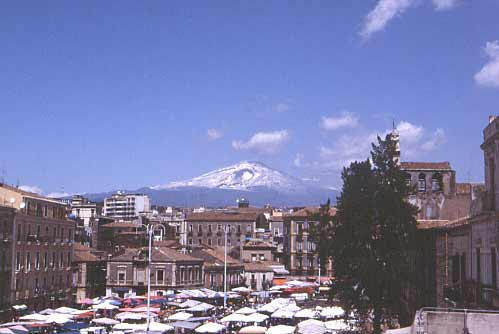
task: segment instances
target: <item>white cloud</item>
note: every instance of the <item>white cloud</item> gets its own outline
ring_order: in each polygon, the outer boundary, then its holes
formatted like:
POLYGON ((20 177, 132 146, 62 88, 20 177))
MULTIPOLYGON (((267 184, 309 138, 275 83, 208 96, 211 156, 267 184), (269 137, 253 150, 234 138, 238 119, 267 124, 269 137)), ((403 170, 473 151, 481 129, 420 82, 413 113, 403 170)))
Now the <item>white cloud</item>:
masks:
POLYGON ((499 41, 498 40, 490 42, 487 42, 484 51, 486 55, 490 58, 488 62, 483 66, 481 70, 474 75, 474 78, 477 84, 490 87, 499 87, 499 41))
POLYGON ((42 193, 42 189, 36 186, 22 185, 18 188, 24 191, 31 192, 33 193, 40 194, 42 193))
POLYGON ((67 197, 71 195, 71 194, 64 192, 52 192, 48 194, 47 193, 46 197, 53 198, 58 198, 67 197))
MULTIPOLYGON (((355 135, 345 135, 341 136, 330 146, 319 146, 319 160, 306 165, 301 163, 302 166, 314 168, 321 170, 339 170, 355 161, 363 161, 370 157, 371 144, 377 142, 377 135, 383 138, 393 130, 388 129, 378 132, 362 133, 355 135)), ((400 135, 401 154, 403 159, 411 159, 420 157, 422 153, 433 151, 446 142, 445 134, 443 129, 439 128, 432 133, 428 133, 423 126, 416 125, 406 121, 402 121, 395 127, 400 135)))
POLYGON ((207 130, 207 135, 210 140, 216 140, 222 137, 223 135, 223 133, 219 130, 212 128, 211 128, 207 130))
POLYGON ((294 160, 293 161, 294 165, 297 167, 302 167, 303 165, 303 154, 297 153, 294 160))
MULTIPOLYGON (((403 137, 405 142, 410 143, 414 143, 418 142, 421 138, 423 134, 424 130, 422 126, 417 126, 405 121, 401 121, 397 126, 396 128, 400 135, 401 141, 403 137)), ((386 133, 390 132, 387 129, 386 133)))
POLYGON ((283 143, 287 141, 289 137, 288 130, 279 130, 281 131, 267 132, 259 132, 255 134, 247 141, 233 141, 232 144, 233 148, 237 150, 249 150, 254 151, 260 153, 274 153, 281 147, 283 143))
POLYGON ((353 113, 348 112, 344 112, 338 117, 322 117, 322 120, 321 124, 322 128, 326 129, 327 130, 335 130, 339 128, 345 127, 349 127, 352 128, 357 126, 358 124, 358 117, 353 113))
POLYGON ((276 112, 281 113, 289 111, 290 108, 288 104, 282 103, 278 103, 278 104, 274 106, 273 110, 276 112))
POLYGON ((425 151, 432 151, 446 142, 446 138, 444 130, 438 127, 429 139, 421 145, 421 148, 425 151))
POLYGON ((379 0, 374 9, 366 16, 364 24, 360 34, 364 38, 368 38, 374 33, 383 30, 389 21, 395 17, 402 14, 404 12, 416 2, 415 0, 379 0))
POLYGON ((458 4, 458 0, 432 0, 436 10, 446 10, 451 9, 457 5, 458 4))

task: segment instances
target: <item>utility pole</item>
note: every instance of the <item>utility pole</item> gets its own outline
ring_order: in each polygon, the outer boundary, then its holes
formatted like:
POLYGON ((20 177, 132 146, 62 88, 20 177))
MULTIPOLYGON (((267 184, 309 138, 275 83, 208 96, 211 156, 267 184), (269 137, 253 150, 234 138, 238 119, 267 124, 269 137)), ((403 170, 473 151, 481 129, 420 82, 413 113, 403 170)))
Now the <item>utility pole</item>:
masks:
POLYGON ((149 225, 147 225, 147 231, 149 239, 148 252, 148 264, 147 268, 148 282, 147 303, 147 324, 146 333, 149 333, 150 323, 150 300, 151 274, 151 270, 152 248, 152 238, 153 226, 149 225))
POLYGON ((225 312, 227 301, 227 224, 225 227, 224 236, 225 234, 224 253, 224 310, 225 312))

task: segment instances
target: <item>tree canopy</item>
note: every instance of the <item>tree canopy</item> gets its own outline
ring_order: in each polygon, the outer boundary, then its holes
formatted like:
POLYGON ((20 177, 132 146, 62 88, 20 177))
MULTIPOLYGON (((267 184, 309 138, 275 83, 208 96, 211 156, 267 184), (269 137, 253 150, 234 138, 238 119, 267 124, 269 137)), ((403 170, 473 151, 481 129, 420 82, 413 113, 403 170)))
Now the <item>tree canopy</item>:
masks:
POLYGON ((415 216, 418 209, 406 200, 413 190, 406 182, 406 173, 401 170, 396 159, 396 144, 389 133, 384 139, 377 138, 378 143, 372 145, 371 160, 353 162, 341 172, 343 184, 341 193, 337 200, 337 208, 336 215, 330 219, 331 224, 322 229, 319 239, 319 250, 332 258, 336 280, 332 290, 335 296, 348 311, 352 311, 360 317, 372 317, 375 333, 381 333, 380 326, 383 322, 398 318, 404 284, 410 279, 413 268, 410 261, 416 233, 416 223, 415 216), (321 248, 321 237, 328 246, 321 248))

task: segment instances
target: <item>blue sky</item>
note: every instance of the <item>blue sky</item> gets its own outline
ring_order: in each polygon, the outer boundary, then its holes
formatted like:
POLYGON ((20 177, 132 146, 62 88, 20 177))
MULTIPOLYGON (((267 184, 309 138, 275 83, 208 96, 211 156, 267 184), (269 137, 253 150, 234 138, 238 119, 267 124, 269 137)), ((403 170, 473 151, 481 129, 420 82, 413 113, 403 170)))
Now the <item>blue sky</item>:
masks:
POLYGON ((0 26, 0 85, 1 97, 0 167, 7 182, 39 188, 43 192, 93 192, 122 188, 129 189, 184 179, 243 160, 257 160, 301 178, 308 178, 327 186, 338 186, 341 166, 350 161, 367 157, 370 140, 390 129, 394 120, 401 133, 403 160, 450 161, 461 181, 481 181, 483 177, 483 157, 479 147, 488 115, 499 112, 499 1, 489 0, 272 1, 232 1, 172 1, 20 1, 2 2, 0 26))

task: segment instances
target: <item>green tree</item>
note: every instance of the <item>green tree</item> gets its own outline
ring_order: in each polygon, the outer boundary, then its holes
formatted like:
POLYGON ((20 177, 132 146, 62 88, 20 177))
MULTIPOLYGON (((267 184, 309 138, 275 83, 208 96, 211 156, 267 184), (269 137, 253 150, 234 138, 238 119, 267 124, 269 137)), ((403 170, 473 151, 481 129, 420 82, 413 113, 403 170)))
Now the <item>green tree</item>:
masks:
POLYGON ((342 172, 343 187, 337 202, 337 209, 328 236, 324 237, 330 243, 326 254, 332 258, 336 279, 332 290, 334 295, 348 312, 353 312, 360 318, 372 317, 374 333, 381 333, 381 324, 399 318, 399 313, 404 285, 410 280, 412 268, 410 261, 416 233, 416 223, 415 216, 418 209, 406 200, 413 190, 406 182, 406 173, 400 169, 395 159, 396 144, 389 133, 384 140, 378 137, 378 145, 372 144, 371 161, 354 162, 342 172))

